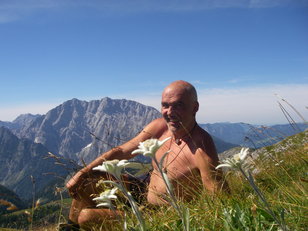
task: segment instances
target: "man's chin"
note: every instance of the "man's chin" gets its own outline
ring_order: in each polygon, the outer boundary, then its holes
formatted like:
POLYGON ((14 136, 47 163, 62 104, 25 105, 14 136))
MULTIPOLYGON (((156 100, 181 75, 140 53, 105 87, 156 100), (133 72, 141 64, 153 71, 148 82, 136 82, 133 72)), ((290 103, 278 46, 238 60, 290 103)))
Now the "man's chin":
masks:
POLYGON ((175 132, 179 130, 180 130, 181 127, 179 123, 172 123, 174 122, 170 123, 169 121, 168 126, 169 130, 173 132, 175 132))

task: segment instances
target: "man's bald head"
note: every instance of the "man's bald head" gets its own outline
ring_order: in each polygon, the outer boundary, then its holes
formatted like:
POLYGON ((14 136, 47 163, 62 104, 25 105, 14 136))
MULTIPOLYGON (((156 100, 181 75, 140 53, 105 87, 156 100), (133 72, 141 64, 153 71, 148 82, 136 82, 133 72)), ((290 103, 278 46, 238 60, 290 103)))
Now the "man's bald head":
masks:
POLYGON ((180 92, 181 92, 188 95, 193 102, 197 102, 198 100, 197 94, 196 90, 194 86, 188 82, 182 80, 178 80, 169 84, 164 90, 164 92, 176 89, 180 92))

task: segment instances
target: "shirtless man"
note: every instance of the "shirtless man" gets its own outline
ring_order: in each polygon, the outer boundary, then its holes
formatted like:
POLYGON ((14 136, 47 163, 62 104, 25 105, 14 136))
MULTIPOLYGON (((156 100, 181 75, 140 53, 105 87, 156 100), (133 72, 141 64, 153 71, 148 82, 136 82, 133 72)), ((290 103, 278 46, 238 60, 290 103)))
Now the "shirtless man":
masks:
MULTIPOLYGON (((74 175, 68 182, 66 186, 74 199, 71 208, 69 218, 72 222, 83 224, 92 221, 99 221, 101 217, 111 216, 111 212, 107 209, 96 209, 88 208, 95 205, 89 196, 93 191, 91 193, 80 190, 80 186, 90 173, 95 174, 92 168, 101 165, 105 160, 120 159, 128 159, 132 158, 131 152, 138 148, 139 143, 151 138, 162 140, 168 137, 172 137, 157 151, 156 156, 159 161, 165 152, 170 150, 165 159, 164 166, 170 180, 174 185, 175 192, 179 199, 186 199, 193 194, 185 189, 193 190, 201 187, 196 183, 200 178, 206 190, 212 193, 218 190, 222 187, 220 173, 219 175, 215 169, 218 163, 218 158, 214 144, 209 134, 196 124, 195 116, 199 107, 196 90, 190 83, 181 80, 173 82, 165 88, 162 94, 161 108, 162 118, 157 119, 148 124, 135 138, 103 154, 74 175)), ((166 187, 154 163, 153 165, 154 169, 151 175, 147 196, 147 201, 151 204, 158 205, 166 202, 160 196, 166 192, 166 187)))

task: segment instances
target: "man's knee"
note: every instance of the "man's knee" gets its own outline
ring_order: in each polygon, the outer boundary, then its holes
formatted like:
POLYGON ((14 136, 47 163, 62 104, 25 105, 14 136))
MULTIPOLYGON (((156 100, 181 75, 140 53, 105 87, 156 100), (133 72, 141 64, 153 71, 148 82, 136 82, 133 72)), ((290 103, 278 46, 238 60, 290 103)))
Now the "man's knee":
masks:
POLYGON ((91 209, 84 209, 80 211, 78 218, 78 223, 79 225, 83 225, 88 223, 92 221, 93 219, 93 215, 91 218, 92 211, 91 213, 91 209))

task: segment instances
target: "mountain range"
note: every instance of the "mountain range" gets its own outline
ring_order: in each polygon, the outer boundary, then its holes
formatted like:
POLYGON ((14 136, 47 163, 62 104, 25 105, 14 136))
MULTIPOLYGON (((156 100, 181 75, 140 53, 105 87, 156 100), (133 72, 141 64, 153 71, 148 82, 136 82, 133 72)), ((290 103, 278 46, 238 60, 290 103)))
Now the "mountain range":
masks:
POLYGON ((81 159, 87 163, 95 158, 97 155, 130 139, 140 132, 145 125, 160 115, 156 109, 128 100, 113 100, 109 98, 104 98, 100 100, 95 100, 88 102, 75 99, 70 100, 50 110, 46 115, 36 116, 25 116, 17 118, 17 121, 29 121, 16 127, 16 119, 13 123, 15 126, 10 126, 13 133, 20 138, 27 138, 37 143, 41 143, 51 152, 76 161, 80 161, 81 159))
MULTIPOLYGON (((41 190, 56 179, 49 175, 43 175, 47 172, 65 176, 76 167, 73 163, 81 164, 88 163, 107 150, 131 139, 142 130, 144 126, 154 119, 159 118, 161 113, 154 108, 143 105, 134 101, 122 99, 111 99, 107 97, 100 100, 84 101, 76 99, 69 100, 49 111, 44 115, 35 115, 27 114, 19 116, 12 122, 0 121, 0 157, 0 184, 13 191, 22 198, 31 198, 32 187, 31 176, 35 179, 36 190, 41 190), (51 152, 54 159, 66 161, 61 165, 55 165, 53 160, 45 158, 51 152)), ((214 142, 219 153, 237 146, 250 146, 257 147, 276 142, 284 136, 288 136, 300 132, 288 125, 281 125, 274 127, 254 126, 242 123, 216 123, 214 124, 199 124, 213 136, 214 142)), ((304 130, 308 126, 304 124, 299 124, 298 129, 304 130)), ((139 157, 138 161, 148 161, 139 157)))
POLYGON ((271 145, 280 141, 287 137, 304 131, 308 128, 308 124, 303 123, 293 124, 285 124, 268 126, 247 124, 248 123, 214 123, 212 124, 201 124, 201 127, 208 131, 212 136, 217 137, 222 140, 230 144, 234 144, 237 146, 243 146, 253 148, 255 149, 271 145))

